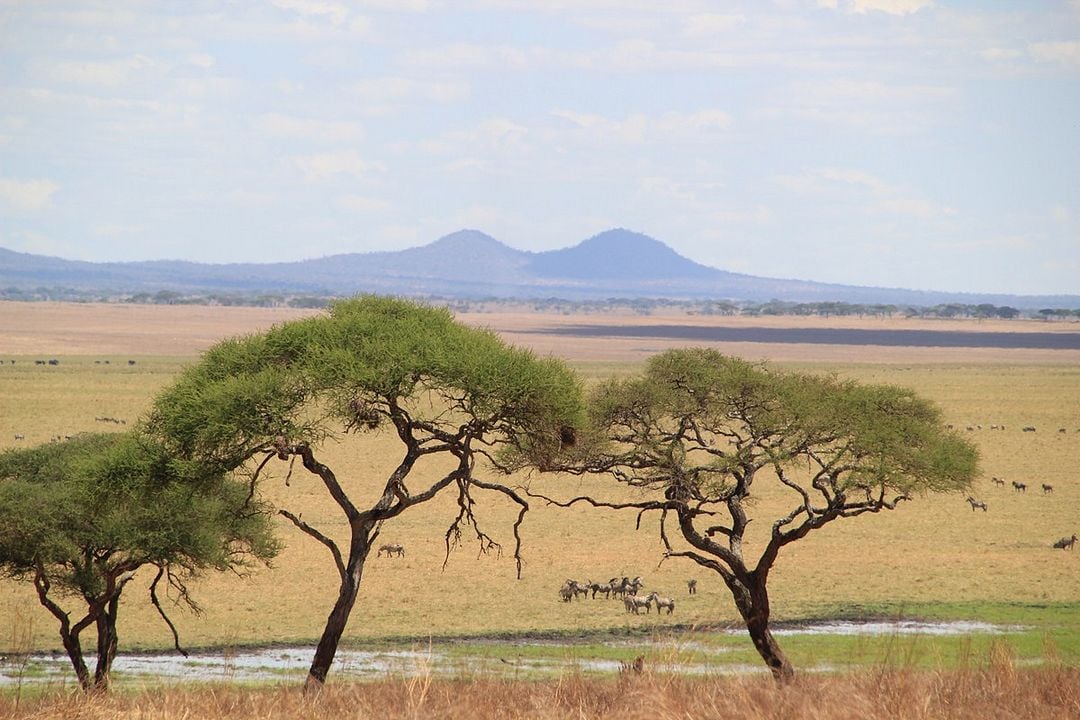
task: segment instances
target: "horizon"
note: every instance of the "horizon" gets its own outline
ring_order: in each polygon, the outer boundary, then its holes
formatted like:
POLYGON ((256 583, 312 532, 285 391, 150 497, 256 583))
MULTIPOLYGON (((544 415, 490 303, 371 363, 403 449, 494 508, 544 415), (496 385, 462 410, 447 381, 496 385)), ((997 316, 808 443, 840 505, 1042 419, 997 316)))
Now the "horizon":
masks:
POLYGON ((1080 295, 1080 82, 1080 0, 1049 0, 1035 4, 957 0, 791 0, 670 3, 542 0, 263 0, 234 4, 108 1, 4 4, 0 28, 0 245, 14 251, 91 262, 183 261, 208 264, 293 262, 342 254, 392 252, 429 244, 460 227, 477 227, 514 250, 535 253, 563 249, 597 234, 596 228, 632 227, 698 264, 739 274, 834 284, 975 294, 1080 295))

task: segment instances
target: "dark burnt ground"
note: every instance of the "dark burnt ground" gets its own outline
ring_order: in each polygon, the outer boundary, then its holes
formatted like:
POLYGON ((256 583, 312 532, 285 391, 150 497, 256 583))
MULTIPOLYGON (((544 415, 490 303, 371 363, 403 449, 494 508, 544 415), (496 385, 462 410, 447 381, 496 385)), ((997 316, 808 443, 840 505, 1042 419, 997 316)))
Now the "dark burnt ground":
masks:
POLYGON ((855 329, 851 328, 820 328, 710 327, 665 324, 661 325, 575 325, 526 331, 531 334, 544 334, 581 337, 659 338, 690 341, 836 345, 860 345, 956 348, 960 347, 983 348, 1071 350, 1080 349, 1080 332, 1058 332, 1054 333, 855 329))

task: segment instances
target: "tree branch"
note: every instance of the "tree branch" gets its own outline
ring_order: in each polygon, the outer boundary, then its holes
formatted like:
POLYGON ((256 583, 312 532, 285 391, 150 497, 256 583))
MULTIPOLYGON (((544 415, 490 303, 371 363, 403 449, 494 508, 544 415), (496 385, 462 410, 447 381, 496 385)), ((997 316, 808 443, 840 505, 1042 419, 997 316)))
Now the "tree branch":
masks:
POLYGON ((332 555, 340 577, 343 579, 347 576, 347 570, 341 552, 334 541, 311 526, 289 511, 281 508, 278 513, 290 520, 298 529, 312 537, 327 547, 332 555))

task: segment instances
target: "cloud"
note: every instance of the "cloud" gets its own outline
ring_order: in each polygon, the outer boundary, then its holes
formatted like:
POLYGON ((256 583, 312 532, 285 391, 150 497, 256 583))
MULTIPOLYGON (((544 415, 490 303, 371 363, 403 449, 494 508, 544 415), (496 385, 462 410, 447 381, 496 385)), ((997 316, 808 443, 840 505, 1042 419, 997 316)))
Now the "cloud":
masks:
POLYGON ((338 175, 350 176, 357 179, 365 179, 374 173, 382 170, 381 166, 376 163, 370 163, 361 159, 355 151, 350 150, 342 152, 295 156, 293 160, 308 182, 316 182, 326 180, 338 175))
POLYGON ((139 54, 122 59, 103 61, 62 62, 54 65, 49 72, 50 78, 62 82, 117 87, 128 83, 137 75, 149 71, 166 69, 165 64, 144 55, 139 54))
POLYGON ((49 180, 17 180, 0 178, 0 204, 17 211, 36 211, 50 207, 53 194, 59 189, 59 185, 49 180))
POLYGON ((686 36, 695 38, 712 36, 729 32, 743 23, 746 19, 744 15, 736 14, 703 13, 692 15, 687 20, 683 31, 686 36))
POLYGON ((269 112, 258 117, 254 124, 256 129, 268 136, 311 141, 340 143, 357 141, 364 136, 364 128, 356 123, 344 121, 336 121, 299 117, 269 112))
POLYGON ((402 105, 418 102, 452 103, 467 99, 472 91, 468 82, 454 81, 429 81, 397 76, 385 76, 358 81, 352 84, 348 90, 363 104, 363 112, 368 115, 383 115, 398 111, 402 105))
POLYGON ((329 20, 333 25, 341 25, 349 16, 349 8, 339 3, 314 0, 271 0, 272 4, 279 8, 295 12, 303 16, 329 20))
POLYGON ((336 197, 334 202, 336 206, 342 209, 354 212, 365 213, 379 212, 391 209, 393 204, 384 199, 375 197, 353 194, 349 194, 336 197))
POLYGON ((567 121, 576 129, 585 133, 596 142, 608 142, 613 139, 622 143, 636 144, 651 140, 680 140, 689 141, 713 135, 717 132, 725 130, 731 125, 731 117, 720 109, 706 109, 690 113, 668 112, 658 117, 650 117, 639 113, 630 115, 623 119, 612 119, 602 115, 558 109, 552 112, 553 116, 567 121))
POLYGON ((1080 67, 1080 41, 1062 41, 1060 42, 1044 42, 1032 44, 1029 48, 1030 55, 1040 62, 1056 63, 1068 67, 1080 67))
POLYGON ((772 178, 773 182, 798 194, 836 197, 845 187, 854 191, 856 198, 869 196, 874 200, 876 209, 893 214, 924 219, 931 219, 958 215, 957 211, 953 208, 935 203, 906 188, 888 183, 876 176, 859 169, 826 167, 794 175, 777 175, 772 178))
POLYGON ((878 11, 893 15, 909 15, 934 5, 933 0, 818 0, 819 7, 837 10, 842 9, 846 12, 863 14, 873 11, 878 11))

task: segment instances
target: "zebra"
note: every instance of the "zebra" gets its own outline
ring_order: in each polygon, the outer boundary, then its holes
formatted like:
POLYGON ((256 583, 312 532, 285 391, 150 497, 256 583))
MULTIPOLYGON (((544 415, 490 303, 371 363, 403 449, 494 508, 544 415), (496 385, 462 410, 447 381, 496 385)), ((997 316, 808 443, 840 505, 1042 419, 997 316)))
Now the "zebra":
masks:
POLYGON ((697 593, 697 579, 691 579, 687 581, 688 593, 689 595, 693 595, 697 593))
POLYGON ((662 597, 654 590, 646 599, 646 601, 652 600, 656 605, 658 614, 659 616, 661 608, 667 608, 668 614, 672 614, 675 608, 675 600, 671 598, 662 597))
POLYGON ((987 511, 987 507, 986 503, 978 500, 970 496, 965 499, 971 505, 973 512, 978 508, 980 508, 985 512, 987 511))
POLYGON ((996 486, 1002 486, 1002 488, 1005 484, 1005 480, 1002 478, 994 477, 993 476, 992 481, 996 486))
POLYGON ((647 615, 651 610, 651 596, 641 597, 634 595, 626 595, 624 598, 624 604, 626 611, 635 614, 640 614, 640 608, 645 607, 647 615))
POLYGON ((404 557, 405 553, 405 549, 403 545, 399 544, 385 544, 380 546, 377 553, 377 557, 381 557, 385 551, 387 558, 395 555, 398 557, 404 557))
POLYGON ((1021 483, 1016 481, 1011 482, 1013 488, 1015 492, 1026 492, 1027 487, 1025 483, 1021 483))

